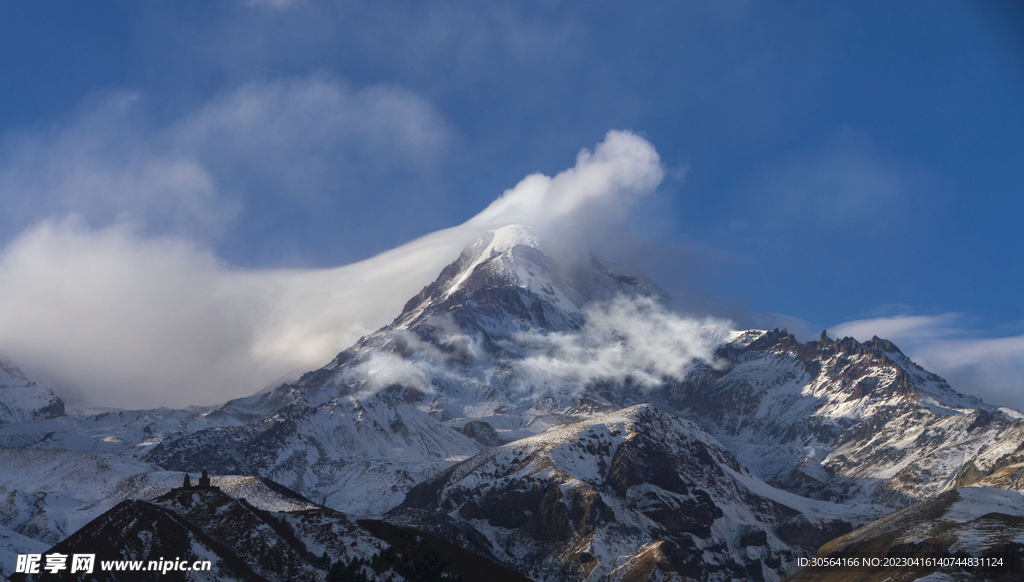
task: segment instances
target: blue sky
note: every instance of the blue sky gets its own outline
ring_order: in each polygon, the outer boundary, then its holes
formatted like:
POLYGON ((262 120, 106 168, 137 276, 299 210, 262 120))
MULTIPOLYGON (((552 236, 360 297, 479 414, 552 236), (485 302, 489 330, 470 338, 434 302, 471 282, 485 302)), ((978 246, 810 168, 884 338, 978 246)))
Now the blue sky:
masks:
MULTIPOLYGON (((0 234, 7 285, 29 290, 39 304, 25 311, 11 300, 0 306, 0 352, 46 374, 46 350, 64 325, 97 326, 95 321, 44 323, 22 314, 55 312, 36 289, 91 277, 81 266, 93 260, 125 283, 70 300, 66 290, 49 298, 75 312, 119 313, 101 298, 167 293, 171 304, 183 294, 162 277, 178 268, 181 281, 202 273, 310 273, 360 261, 432 232, 465 223, 532 172, 554 175, 574 165, 581 148, 594 149, 612 129, 641 135, 660 155, 665 178, 610 227, 623 240, 619 253, 673 293, 683 311, 727 316, 744 326, 783 323, 814 336, 825 327, 869 333, 874 325, 966 389, 995 398, 1020 388, 1024 326, 1024 47, 1022 11, 987 2, 752 3, 743 1, 619 3, 525 2, 521 3, 237 1, 187 3, 21 3, 0 10, 0 203, 0 234), (948 354, 1002 340, 995 362, 982 355, 956 368, 948 354)), ((52 374, 52 381, 90 394, 89 385, 120 383, 126 390, 147 391, 144 371, 118 379, 84 371, 115 355, 67 347, 59 357, 76 365, 52 374)), ((157 354, 199 332, 192 328, 144 327, 141 316, 127 317, 96 332, 100 338, 146 335, 157 354)), ((227 339, 242 334, 228 322, 219 332, 227 339)), ((268 369, 242 383, 273 375, 268 369)))

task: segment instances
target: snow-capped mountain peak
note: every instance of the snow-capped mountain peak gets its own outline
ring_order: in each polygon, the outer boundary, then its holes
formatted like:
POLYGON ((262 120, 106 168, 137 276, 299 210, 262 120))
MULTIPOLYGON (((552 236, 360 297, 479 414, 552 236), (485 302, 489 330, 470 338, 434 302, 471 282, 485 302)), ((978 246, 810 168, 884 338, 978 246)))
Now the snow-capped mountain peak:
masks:
POLYGON ((465 247, 458 259, 443 269, 437 279, 409 301, 401 314, 390 327, 413 328, 430 318, 446 312, 473 327, 492 333, 501 333, 503 325, 514 331, 528 328, 556 331, 576 329, 583 323, 583 308, 594 300, 608 300, 618 295, 664 298, 665 293, 640 272, 541 239, 528 226, 510 225, 483 233, 465 247), (459 312, 473 310, 477 317, 461 317, 459 312), (490 326, 481 315, 491 317, 490 326))

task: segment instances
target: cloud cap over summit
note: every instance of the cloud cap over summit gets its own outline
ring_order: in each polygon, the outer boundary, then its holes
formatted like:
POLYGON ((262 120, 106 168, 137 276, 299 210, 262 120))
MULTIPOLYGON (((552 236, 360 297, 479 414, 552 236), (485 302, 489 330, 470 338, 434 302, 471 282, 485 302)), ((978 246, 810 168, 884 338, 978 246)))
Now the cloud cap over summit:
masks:
MULTIPOLYGON (((366 260, 333 269, 240 269, 229 267, 201 246, 172 236, 144 237, 129 225, 120 224, 94 231, 77 217, 46 221, 24 233, 0 255, 0 351, 51 385, 79 395, 80 404, 126 407, 179 406, 215 403, 254 392, 285 375, 318 367, 359 338, 395 318, 403 306, 472 240, 484 230, 514 223, 534 224, 552 234, 558 225, 598 228, 613 224, 641 197, 656 189, 664 173, 652 144, 631 132, 611 131, 593 151, 581 150, 575 166, 551 177, 533 173, 464 224, 427 235, 366 260)), ((559 236, 572 236, 576 230, 566 228, 559 236)))

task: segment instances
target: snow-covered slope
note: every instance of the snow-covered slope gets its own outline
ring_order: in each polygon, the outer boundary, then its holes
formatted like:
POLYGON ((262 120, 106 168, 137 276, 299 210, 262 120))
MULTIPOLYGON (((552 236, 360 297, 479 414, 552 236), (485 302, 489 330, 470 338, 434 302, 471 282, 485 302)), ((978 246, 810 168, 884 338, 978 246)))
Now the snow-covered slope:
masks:
POLYGON ((64 415, 64 404, 52 391, 37 384, 27 379, 20 369, 0 357, 0 425, 7 423, 20 422, 59 417, 64 415))
MULTIPOLYGON (((1024 458, 1024 415, 958 394, 940 378, 920 368, 888 341, 821 340, 802 344, 783 330, 727 333, 719 322, 696 322, 667 313, 661 291, 638 272, 543 242, 526 227, 512 226, 484 233, 404 307, 396 319, 298 380, 212 409, 123 411, 64 415, 61 402, 6 364, 0 377, 0 447, 0 467, 9 466, 13 477, 1 476, 0 531, 51 542, 123 502, 167 493, 185 471, 258 476, 276 481, 318 503, 363 516, 379 516, 404 502, 393 516, 544 578, 590 576, 622 581, 689 571, 693 577, 775 579, 792 570, 793 560, 861 521, 971 483, 1019 489, 1024 458)), ((219 481, 225 491, 295 515, 304 511, 272 496, 258 478, 219 481)))
POLYGON ((288 408, 254 425, 212 428, 173 437, 154 447, 146 459, 165 468, 181 470, 206 468, 217 473, 256 474, 270 478, 330 507, 361 515, 379 515, 399 502, 410 487, 438 471, 480 452, 484 446, 423 413, 410 404, 379 395, 364 401, 351 397, 340 397, 311 408, 288 408))
POLYGON ((169 435, 197 430, 211 426, 200 412, 189 410, 158 409, 152 410, 102 412, 85 416, 71 415, 27 422, 16 422, 0 425, 0 446, 21 448, 60 449, 107 452, 132 456, 139 456, 169 435))
POLYGON ((638 559, 658 544, 671 572, 704 580, 758 579, 775 580, 796 569, 796 558, 813 553, 818 539, 828 539, 870 519, 872 508, 844 506, 809 500, 772 488, 749 473, 712 437, 690 422, 676 418, 647 405, 640 405, 602 416, 573 422, 488 451, 443 472, 412 489, 401 506, 389 514, 389 519, 423 528, 517 567, 535 580, 635 578, 638 559))
MULTIPOLYGON (((20 534, 50 544, 56 543, 117 503, 136 494, 143 494, 160 478, 152 474, 159 470, 145 463, 105 453, 74 451, 59 451, 0 448, 0 524, 20 534)), ((168 480, 166 488, 173 486, 168 480)))

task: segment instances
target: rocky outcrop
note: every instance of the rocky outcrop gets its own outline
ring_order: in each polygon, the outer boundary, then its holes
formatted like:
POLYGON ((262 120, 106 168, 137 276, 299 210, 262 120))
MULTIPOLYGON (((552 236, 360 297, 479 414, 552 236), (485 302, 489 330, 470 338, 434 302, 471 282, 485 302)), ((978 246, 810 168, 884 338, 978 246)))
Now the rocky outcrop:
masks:
POLYGON ((464 435, 488 447, 498 446, 505 444, 505 440, 501 438, 492 426, 486 422, 482 421, 470 421, 457 430, 464 435))

